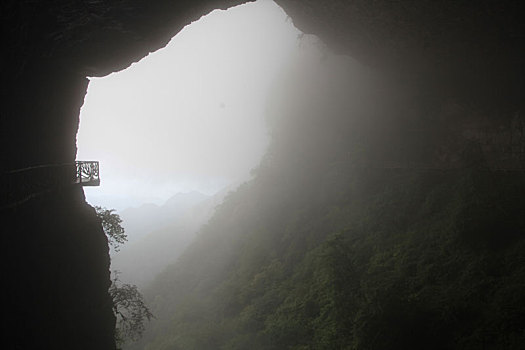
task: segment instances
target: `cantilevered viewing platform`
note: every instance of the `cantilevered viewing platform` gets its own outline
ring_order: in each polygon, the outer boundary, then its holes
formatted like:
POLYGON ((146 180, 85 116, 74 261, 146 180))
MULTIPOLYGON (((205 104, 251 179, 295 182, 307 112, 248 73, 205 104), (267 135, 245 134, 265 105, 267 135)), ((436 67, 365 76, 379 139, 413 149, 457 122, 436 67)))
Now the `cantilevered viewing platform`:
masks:
POLYGON ((80 184, 83 186, 100 186, 99 165, 98 161, 75 161, 76 168, 76 172, 75 183, 80 184))

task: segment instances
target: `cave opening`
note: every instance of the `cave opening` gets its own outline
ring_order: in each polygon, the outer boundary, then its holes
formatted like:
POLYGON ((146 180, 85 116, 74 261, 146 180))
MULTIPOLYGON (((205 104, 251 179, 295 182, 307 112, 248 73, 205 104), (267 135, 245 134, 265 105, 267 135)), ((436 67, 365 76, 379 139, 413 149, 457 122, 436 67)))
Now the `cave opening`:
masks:
POLYGON ((101 78, 91 78, 81 113, 79 130, 77 136, 77 159, 101 161, 101 187, 85 188, 87 200, 92 204, 120 210, 149 203, 160 205, 176 193, 194 191, 210 195, 224 188, 241 182, 249 177, 250 170, 258 164, 268 144, 264 115, 266 97, 274 78, 297 45, 299 32, 281 8, 272 1, 262 0, 224 10, 217 10, 187 26, 173 38, 167 46, 153 53, 126 69, 101 78))
MULTIPOLYGON (((525 43, 520 2, 399 2, 344 2, 275 0, 304 32, 317 34, 332 49, 357 58, 389 81, 371 79, 368 96, 366 84, 325 89, 325 81, 316 81, 319 96, 299 101, 285 132, 270 137, 281 137, 280 152, 225 207, 218 225, 207 227, 206 236, 177 267, 157 278, 157 288, 144 296, 156 302, 155 316, 168 335, 157 337, 154 330, 143 342, 176 348, 293 348, 335 348, 357 345, 368 348, 444 348, 522 347, 523 341, 523 253, 525 245, 523 172, 525 160, 523 59, 525 43), (202 318, 189 311, 203 310, 202 318), (342 106, 331 103, 338 97, 342 106)), ((148 201, 154 209, 166 194, 190 190, 198 182, 202 192, 213 193, 232 177, 202 167, 190 174, 165 164, 194 164, 207 156, 231 169, 242 154, 264 154, 264 124, 243 105, 256 105, 254 71, 270 81, 272 71, 260 68, 277 50, 241 24, 229 36, 217 28, 209 28, 201 47, 216 49, 192 54, 191 45, 170 61, 179 73, 152 78, 160 57, 139 89, 119 99, 113 92, 132 92, 133 79, 124 79, 112 88, 107 79, 91 78, 77 141, 78 113, 88 86, 86 76, 100 77, 123 68, 163 46, 185 24, 214 8, 225 8, 241 1, 193 1, 69 1, 7 1, 1 7, 6 31, 4 109, 0 115, 3 169, 3 202, 17 202, 1 210, 4 232, 4 300, 10 300, 6 314, 4 348, 115 349, 115 317, 108 288, 111 282, 108 243, 96 212, 85 201, 118 209, 148 201), (78 160, 101 160, 101 188, 72 187, 70 170, 78 145, 78 160), (234 75, 221 55, 229 52, 228 45, 212 38, 248 35, 251 45, 235 44, 234 75), (153 83, 166 78, 165 86, 173 87, 185 75, 191 77, 176 92, 153 90, 153 83), (231 121, 231 133, 214 138, 232 110, 244 115, 231 121), (99 109, 89 106, 98 94, 112 102, 99 109), (163 101, 186 109, 157 111, 163 101), (49 165, 68 168, 66 173, 47 171, 49 165), (204 60, 225 74, 211 75, 204 60), (221 147, 220 138, 238 146, 232 149, 221 147), (252 135, 239 125, 259 126, 252 135), (247 86, 230 77, 244 75, 247 86), (112 152, 112 147, 127 152, 125 157, 112 152), (248 148, 248 141, 258 141, 259 148, 248 148), (142 103, 151 94, 154 105, 142 103), (107 91, 96 90, 107 82, 107 91), (124 193, 128 201, 116 200, 124 193)), ((131 254, 136 274, 149 275, 168 255, 175 256, 187 244, 166 245, 167 230, 157 232, 157 245, 141 245, 150 255, 131 254)), ((263 31, 285 37, 276 22, 265 22, 263 31)), ((125 75, 162 53, 157 52, 125 72, 111 74, 115 78, 125 75)), ((258 22, 244 13, 243 22, 258 22)), ((239 177, 250 165, 237 168, 239 177)), ((309 88, 294 81, 293 87, 309 88)), ((282 16, 278 23, 291 24, 282 16)), ((296 32, 289 38, 296 45, 296 32)))

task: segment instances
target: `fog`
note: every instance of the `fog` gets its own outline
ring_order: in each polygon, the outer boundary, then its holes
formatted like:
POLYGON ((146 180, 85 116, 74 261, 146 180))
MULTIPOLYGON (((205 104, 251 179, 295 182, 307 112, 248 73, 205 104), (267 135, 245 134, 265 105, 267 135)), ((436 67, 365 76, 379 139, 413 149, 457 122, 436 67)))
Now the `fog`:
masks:
POLYGON ((77 160, 99 160, 101 169, 101 187, 84 189, 89 203, 120 209, 148 202, 160 204, 178 192, 198 191, 210 195, 228 186, 239 183, 249 178, 251 169, 258 164, 268 145, 268 135, 264 120, 264 110, 268 92, 275 77, 297 47, 298 31, 280 8, 271 1, 259 1, 223 11, 215 11, 186 27, 170 41, 168 45, 125 70, 102 78, 91 78, 80 118, 80 126, 77 138, 77 160))
MULTIPOLYGON (((217 11, 186 28, 166 47, 125 71, 100 79, 92 79, 81 117, 78 159, 101 161, 101 187, 86 190, 89 202, 117 209, 129 238, 120 252, 111 252, 111 267, 122 282, 137 286, 155 318, 124 340, 126 350, 169 349, 422 349, 482 348, 499 345, 511 349, 523 344, 523 328, 515 323, 523 313, 523 266, 524 236, 525 189, 522 172, 502 172, 496 161, 506 160, 505 170, 516 163, 503 152, 514 148, 521 161, 525 142, 523 114, 488 116, 500 107, 484 109, 482 102, 476 106, 460 94, 450 99, 456 79, 450 82, 450 91, 443 93, 431 83, 421 86, 401 70, 393 75, 369 62, 336 53, 317 37, 300 33, 274 3, 261 1, 222 12, 217 11), (478 334, 490 334, 492 344, 478 334)), ((138 314, 127 310, 129 316, 117 315, 118 333, 138 314)))
POLYGON ((77 161, 100 161, 100 182, 70 177, 71 164, 63 164, 71 151, 71 122, 76 121, 86 66, 95 72, 136 56, 145 47, 156 47, 168 23, 179 22, 220 2, 163 0, 73 1, 25 1, 2 3, 7 48, 3 57, 5 102, 0 117, 0 129, 4 135, 2 193, 4 297, 10 311, 4 316, 4 349, 240 350, 251 349, 350 349, 354 350, 415 349, 525 349, 525 328, 525 29, 517 1, 316 1, 278 0, 293 20, 271 1, 257 1, 225 11, 216 11, 183 29, 168 45, 122 71, 91 79, 81 112, 77 161))

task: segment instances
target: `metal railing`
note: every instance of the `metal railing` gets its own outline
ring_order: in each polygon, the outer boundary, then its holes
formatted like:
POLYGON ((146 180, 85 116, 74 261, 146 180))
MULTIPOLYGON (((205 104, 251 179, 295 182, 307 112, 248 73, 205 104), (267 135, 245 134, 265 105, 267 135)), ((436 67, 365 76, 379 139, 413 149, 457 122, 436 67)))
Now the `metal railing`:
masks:
POLYGON ((98 161, 75 161, 76 168, 76 172, 75 183, 79 183, 83 186, 100 186, 99 165, 98 161))

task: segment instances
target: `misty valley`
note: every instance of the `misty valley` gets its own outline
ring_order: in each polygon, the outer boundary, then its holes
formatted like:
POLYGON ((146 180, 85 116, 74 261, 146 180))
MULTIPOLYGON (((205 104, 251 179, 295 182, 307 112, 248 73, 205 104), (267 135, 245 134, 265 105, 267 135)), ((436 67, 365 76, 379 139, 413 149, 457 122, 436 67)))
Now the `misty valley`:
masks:
MULTIPOLYGON (((445 90, 429 97, 399 77, 385 75, 345 55, 337 54, 317 37, 298 32, 279 9, 274 15, 283 27, 281 54, 246 67, 237 62, 231 68, 222 60, 222 71, 242 77, 212 76, 200 81, 199 96, 173 102, 168 92, 175 77, 183 77, 179 71, 158 73, 166 84, 156 93, 141 90, 131 94, 139 99, 168 102, 180 107, 170 114, 152 109, 147 113, 166 113, 167 122, 154 115, 140 122, 139 135, 96 139, 106 172, 106 194, 95 189, 85 190, 89 203, 114 208, 127 238, 111 251, 112 295, 123 309, 116 308, 118 345, 127 350, 224 349, 519 349, 525 341, 525 214, 525 184, 523 174, 525 142, 525 120, 520 113, 489 115, 491 108, 482 111, 470 108, 467 96, 452 99, 445 90), (108 152, 115 147, 129 152, 128 159, 108 152), (221 80, 229 80, 205 95, 203 90, 221 80), (233 71, 255 70, 249 77, 233 71), (189 177, 196 181, 181 185, 189 177)), ((82 124, 96 118, 88 99, 110 94, 95 91, 96 85, 88 95, 82 124)), ((81 144, 90 137, 80 125, 79 152, 90 153, 81 144)), ((128 107, 125 123, 139 123, 128 107)), ((110 90, 130 90, 130 78, 122 74, 125 87, 110 90)), ((133 68, 149 77, 154 68, 133 68)), ((261 51, 274 50, 271 37, 261 51)), ((99 130, 94 123, 83 128, 99 130)), ((269 1, 253 6, 273 6, 269 1)), ((117 114, 117 103, 108 113, 117 114)), ((197 71, 207 70, 205 61, 197 71)), ((165 60, 155 56, 152 62, 165 60)))
POLYGON ((270 138, 268 149, 249 180, 212 196, 197 192, 177 193, 162 205, 148 204, 119 211, 130 240, 112 255, 112 269, 120 271, 122 281, 138 285, 154 318, 145 323, 144 336, 122 344, 124 349, 444 349, 519 348, 523 341, 523 323, 525 267, 523 263, 525 194, 522 172, 491 170, 491 151, 483 147, 484 140, 461 134, 439 137, 451 122, 458 123, 458 107, 416 103, 417 94, 385 80, 349 58, 332 54, 317 39, 304 37, 296 55, 281 72, 268 96, 265 116, 270 138))
POLYGON ((2 350, 525 350, 525 8, 519 0, 440 1, 436 0, 51 0, 7 0, 0 2, 2 25, 2 107, 0 114, 0 221, 2 225, 2 350))

